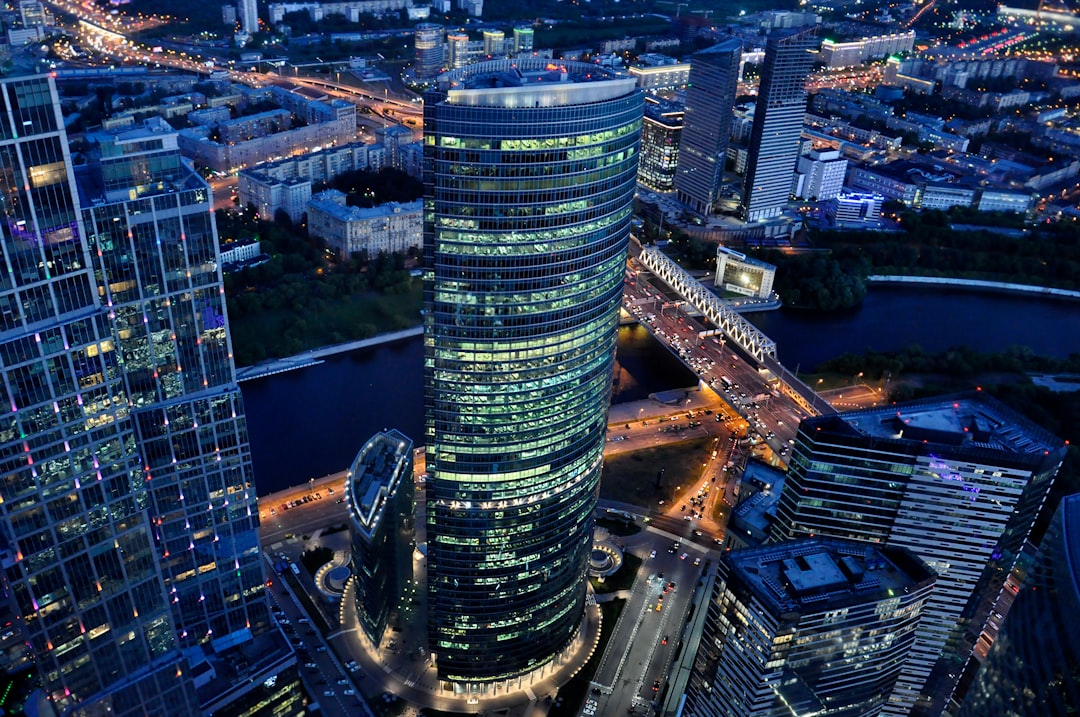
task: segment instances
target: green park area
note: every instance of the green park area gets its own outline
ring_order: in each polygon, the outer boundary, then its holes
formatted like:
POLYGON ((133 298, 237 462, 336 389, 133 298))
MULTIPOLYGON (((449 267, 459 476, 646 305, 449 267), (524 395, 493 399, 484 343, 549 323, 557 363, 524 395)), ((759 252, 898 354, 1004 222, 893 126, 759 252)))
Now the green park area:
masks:
MULTIPOLYGON (((423 282, 409 270, 418 262, 418 252, 366 254, 362 252, 348 257, 333 256, 318 238, 309 236, 304 222, 293 223, 283 212, 272 221, 257 218, 253 208, 241 208, 233 212, 217 211, 216 220, 223 245, 257 239, 267 260, 260 264, 225 274, 225 287, 237 366, 248 366, 267 359, 284 357, 318 347, 352 341, 419 325, 423 282)), ((349 205, 368 206, 388 201, 408 202, 420 195, 423 186, 400 171, 388 170, 379 173, 351 172, 334 179, 332 186, 346 193, 349 205)))

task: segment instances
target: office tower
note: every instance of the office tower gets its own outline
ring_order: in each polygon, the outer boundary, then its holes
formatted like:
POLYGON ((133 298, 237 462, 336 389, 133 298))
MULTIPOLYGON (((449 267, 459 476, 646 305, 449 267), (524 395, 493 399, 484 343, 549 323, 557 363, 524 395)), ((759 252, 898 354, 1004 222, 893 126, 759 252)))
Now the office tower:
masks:
POLYGON ((504 55, 505 34, 502 30, 492 29, 485 29, 483 32, 483 51, 486 56, 490 58, 497 58, 504 55))
POLYGON ((940 574, 926 609, 911 656, 885 714, 939 714, 959 677, 990 611, 991 606, 1030 531, 1066 450, 1063 442, 988 396, 978 392, 807 419, 800 425, 772 536, 778 539, 811 535, 840 537, 911 549, 940 574))
POLYGON ((1080 537, 1080 493, 1063 499, 1039 548, 1034 566, 1001 625, 1001 613, 994 614, 989 620, 991 628, 1000 630, 959 710, 958 717, 1036 717, 1071 714, 1080 702, 1080 619, 1080 561, 1077 556, 1080 537))
POLYGON ((632 78, 619 78, 594 65, 527 58, 486 62, 439 76, 438 88, 425 95, 425 370, 427 451, 429 639, 442 678, 482 683, 524 673, 551 660, 570 643, 583 619, 586 569, 600 472, 644 102, 632 78))
POLYGON ((721 187, 731 129, 732 111, 737 92, 737 81, 743 43, 737 39, 728 39, 691 56, 691 64, 689 85, 686 91, 686 104, 679 150, 679 163, 674 183, 679 201, 701 216, 710 216, 721 187))
POLYGON ((431 23, 423 23, 416 26, 414 39, 415 55, 415 61, 414 65, 415 75, 418 80, 429 80, 439 73, 443 66, 444 60, 444 27, 431 23))
POLYGON ((518 26, 513 29, 514 53, 531 52, 534 48, 534 31, 532 27, 526 26, 518 26))
POLYGON ((352 545, 351 566, 355 580, 355 605, 360 625, 374 645, 380 644, 392 612, 397 608, 406 581, 412 578, 412 549, 410 544, 413 509, 413 468, 412 441, 396 429, 377 434, 367 441, 350 467, 346 482, 346 492, 352 545))
POLYGON ((242 31, 251 35, 256 34, 259 30, 258 21, 257 0, 237 0, 238 12, 242 31))
POLYGON ((781 214, 789 199, 793 173, 800 151, 800 141, 806 107, 805 81, 813 66, 816 35, 814 27, 773 31, 768 37, 751 135, 742 195, 741 211, 744 220, 749 222, 772 218, 781 214))
POLYGON ((794 715, 827 715, 838 717, 873 717, 879 714, 895 683, 911 647, 924 606, 934 587, 934 571, 907 549, 871 546, 850 541, 817 538, 790 541, 726 553, 720 560, 701 640, 687 694, 685 714, 695 717, 790 717, 794 715))
POLYGON ((59 714, 86 713, 188 715, 235 695, 233 683, 211 680, 204 668, 230 649, 258 645, 265 660, 250 667, 275 674, 296 660, 270 628, 257 535, 258 519, 242 403, 234 376, 208 186, 178 158, 175 133, 154 125, 120 134, 93 136, 96 157, 74 176, 55 89, 49 77, 29 77, 0 81, 0 173, 3 252, 8 273, 0 289, 0 388, 11 411, 0 427, 0 473, 4 481, 0 526, 6 550, 4 580, 23 621, 47 697, 59 714))
POLYGON ((469 37, 467 33, 463 31, 458 31, 454 32, 448 32, 446 36, 447 44, 447 67, 450 69, 458 69, 463 68, 469 64, 471 59, 469 49, 469 37))
POLYGON ((679 147, 683 124, 683 109, 673 103, 647 96, 642 130, 641 155, 638 172, 638 181, 648 188, 663 192, 671 191, 674 187, 674 182, 679 160, 679 147))

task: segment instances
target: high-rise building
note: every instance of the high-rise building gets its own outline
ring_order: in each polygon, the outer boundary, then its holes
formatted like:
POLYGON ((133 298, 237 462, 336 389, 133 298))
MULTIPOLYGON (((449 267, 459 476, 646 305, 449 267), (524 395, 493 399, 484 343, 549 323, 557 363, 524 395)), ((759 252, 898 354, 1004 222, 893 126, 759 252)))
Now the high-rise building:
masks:
POLYGON ((257 0, 237 0, 238 13, 242 31, 251 35, 257 33, 259 29, 258 22, 257 0))
POLYGON ((689 84, 686 93, 686 104, 679 150, 679 163, 674 182, 679 201, 701 216, 709 215, 719 195, 725 166, 742 49, 741 41, 733 37, 692 55, 689 84))
POLYGON ((744 178, 741 208, 743 219, 749 222, 780 216, 790 197, 793 171, 800 153, 800 141, 806 108, 805 82, 813 66, 816 48, 816 31, 812 26, 771 32, 768 37, 749 145, 746 174, 744 178))
POLYGON ((720 560, 702 636, 687 692, 685 714, 691 717, 790 717, 794 715, 827 715, 839 717, 876 717, 890 694, 914 642, 915 631, 935 581, 934 571, 907 549, 871 546, 850 541, 817 538, 790 541, 726 553, 720 560))
POLYGON ((0 227, 7 277, 0 287, 0 384, 9 412, 0 427, 0 470, 4 483, 0 530, 6 550, 4 581, 24 624, 48 700, 60 714, 189 715, 229 700, 235 685, 212 663, 230 650, 256 647, 248 675, 265 679, 296 663, 278 630, 271 630, 257 533, 258 515, 242 400, 235 380, 209 186, 179 158, 175 133, 163 123, 91 137, 93 160, 73 171, 53 80, 45 76, 0 81, 0 227))
POLYGON ((534 31, 532 27, 526 26, 518 26, 513 29, 513 41, 514 53, 531 52, 534 48, 534 31))
POLYGON ((486 56, 490 58, 497 58, 505 55, 504 47, 506 39, 503 31, 496 29, 485 29, 482 34, 483 38, 483 51, 486 56))
POLYGON ((439 73, 444 63, 444 28, 440 25, 432 23, 421 23, 415 27, 414 43, 415 55, 414 70, 416 78, 420 80, 429 80, 439 73))
POLYGON ((772 535, 775 540, 809 535, 838 537, 912 549, 939 574, 936 589, 928 602, 911 656, 883 715, 940 714, 987 619, 992 604, 1027 537, 1065 453, 1065 443, 988 396, 978 392, 807 419, 800 424, 772 535))
POLYGON ((352 546, 351 565, 353 575, 356 579, 355 602, 359 622, 373 644, 379 645, 392 613, 398 606, 406 581, 412 578, 411 524, 413 512, 413 466, 412 441, 396 429, 375 434, 363 447, 348 471, 346 490, 352 546))
POLYGON ((958 717, 1039 717, 1074 713, 1080 702, 1080 622, 1077 618, 1080 613, 1080 493, 1063 499, 1040 546, 1035 562, 1002 625, 1000 613, 993 615, 989 627, 1000 630, 958 713, 958 717))
POLYGON ((620 78, 590 64, 527 58, 486 62, 440 76, 438 86, 425 95, 425 387, 426 391, 429 638, 441 678, 457 681, 493 681, 527 672, 548 662, 571 642, 584 616, 587 566, 612 380, 615 343, 637 167, 643 100, 632 78, 620 78))
POLYGON ((446 64, 449 69, 458 69, 466 67, 471 61, 470 50, 470 42, 468 34, 463 31, 457 31, 453 32, 448 32, 446 36, 447 46, 447 59, 446 64))
POLYGON ((658 191, 667 192, 674 188, 674 178, 678 167, 680 139, 683 127, 683 108, 673 103, 647 96, 641 142, 641 156, 638 172, 638 180, 645 186, 658 191))

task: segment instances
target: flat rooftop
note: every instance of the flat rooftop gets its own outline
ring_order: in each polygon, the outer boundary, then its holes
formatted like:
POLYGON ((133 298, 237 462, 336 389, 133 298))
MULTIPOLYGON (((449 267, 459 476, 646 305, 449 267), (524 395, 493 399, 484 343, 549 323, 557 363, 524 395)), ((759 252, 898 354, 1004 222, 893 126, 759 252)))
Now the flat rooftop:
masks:
POLYGON ((388 430, 377 434, 367 441, 350 467, 346 481, 346 493, 349 513, 358 528, 366 532, 369 538, 377 529, 387 503, 398 488, 402 480, 411 481, 411 462, 412 441, 398 430, 388 430))
POLYGON ((630 94, 636 90, 636 80, 590 63, 533 58, 486 61, 444 73, 437 77, 438 90, 445 92, 444 102, 448 104, 513 108, 542 108, 603 101, 630 94))
POLYGON ((1064 445, 1062 441, 1003 404, 980 393, 909 402, 880 408, 840 414, 839 418, 856 431, 866 436, 886 438, 962 447, 974 447, 1021 455, 1042 455, 1059 450, 1064 445))
POLYGON ((723 558, 742 581, 776 614, 794 611, 815 613, 847 605, 870 603, 886 599, 933 578, 934 574, 928 566, 908 550, 835 539, 811 538, 766 545, 761 547, 734 551, 723 558))

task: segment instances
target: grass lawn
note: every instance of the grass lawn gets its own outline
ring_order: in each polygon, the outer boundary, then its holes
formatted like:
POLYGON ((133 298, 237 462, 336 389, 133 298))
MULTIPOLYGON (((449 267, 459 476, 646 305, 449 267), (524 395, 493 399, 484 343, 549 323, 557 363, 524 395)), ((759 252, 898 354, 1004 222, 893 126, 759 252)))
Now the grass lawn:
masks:
POLYGON ((634 555, 625 553, 623 557, 623 564, 615 574, 606 578, 603 583, 595 579, 589 578, 596 593, 607 593, 631 588, 643 561, 634 555))
POLYGON ((699 477, 702 465, 710 455, 716 439, 712 438, 696 438, 659 447, 640 450, 606 459, 600 494, 601 498, 635 505, 649 509, 655 508, 660 500, 670 500, 677 487, 685 485, 699 477), (665 471, 657 486, 657 474, 662 467, 665 471))
POLYGON ((620 615, 625 605, 625 600, 614 600, 599 605, 602 617, 601 630, 598 645, 592 656, 579 673, 558 690, 558 698, 548 713, 548 717, 576 717, 589 689, 589 685, 599 664, 620 615))

